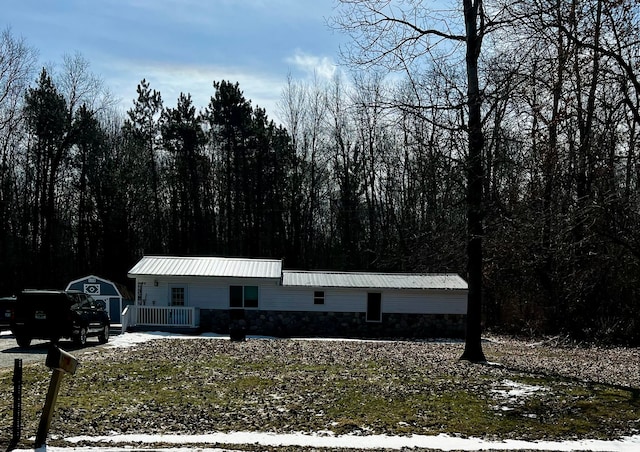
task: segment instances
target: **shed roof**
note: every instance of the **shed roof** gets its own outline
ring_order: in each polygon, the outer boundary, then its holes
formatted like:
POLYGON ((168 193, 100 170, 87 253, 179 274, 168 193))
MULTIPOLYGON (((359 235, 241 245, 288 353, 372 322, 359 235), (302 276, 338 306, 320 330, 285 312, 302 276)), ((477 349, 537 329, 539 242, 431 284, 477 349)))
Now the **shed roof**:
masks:
POLYGON ((285 270, 283 274, 283 286, 333 287, 356 288, 420 289, 441 290, 467 290, 468 286, 465 280, 456 274, 418 274, 396 273, 366 273, 344 272, 293 271, 285 270))
POLYGON ((116 283, 94 275, 89 275, 70 282, 67 286, 67 290, 79 290, 92 295, 96 295, 97 294, 105 296, 111 296, 120 298, 124 298, 120 288, 116 283), (99 290, 96 292, 90 290, 97 285, 99 286, 99 290))
POLYGON ((129 277, 142 276, 180 276, 225 277, 268 278, 281 278, 282 260, 211 257, 187 257, 165 256, 145 256, 128 272, 129 277))

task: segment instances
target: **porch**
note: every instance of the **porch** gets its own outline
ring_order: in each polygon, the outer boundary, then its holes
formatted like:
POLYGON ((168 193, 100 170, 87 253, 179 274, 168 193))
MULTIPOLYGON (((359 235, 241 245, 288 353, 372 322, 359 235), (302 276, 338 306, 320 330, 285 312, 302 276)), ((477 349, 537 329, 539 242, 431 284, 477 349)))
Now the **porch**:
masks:
POLYGON ((200 321, 200 313, 199 308, 174 306, 166 307, 131 305, 126 307, 122 313, 122 332, 126 332, 130 328, 141 327, 143 328, 156 327, 160 329, 195 329, 199 327, 200 321))

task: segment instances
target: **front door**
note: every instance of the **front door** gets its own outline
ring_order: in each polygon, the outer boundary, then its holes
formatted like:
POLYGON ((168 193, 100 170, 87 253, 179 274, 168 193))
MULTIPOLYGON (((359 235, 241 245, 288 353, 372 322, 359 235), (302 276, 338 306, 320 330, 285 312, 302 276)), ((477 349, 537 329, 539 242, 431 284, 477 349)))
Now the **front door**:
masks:
POLYGON ((381 305, 381 293, 377 292, 371 292, 367 294, 367 309, 366 318, 367 322, 381 322, 382 318, 381 317, 382 312, 381 305))

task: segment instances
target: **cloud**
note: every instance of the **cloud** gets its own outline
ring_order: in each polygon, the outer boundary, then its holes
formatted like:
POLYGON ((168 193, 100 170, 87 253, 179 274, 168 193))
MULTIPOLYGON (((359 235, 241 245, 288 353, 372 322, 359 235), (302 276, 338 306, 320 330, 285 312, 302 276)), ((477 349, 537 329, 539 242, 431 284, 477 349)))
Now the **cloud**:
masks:
POLYGON ((316 75, 322 78, 331 79, 334 75, 337 69, 336 65, 331 58, 324 56, 317 56, 306 53, 298 49, 295 51, 294 55, 287 58, 286 62, 294 66, 299 70, 310 75, 316 75))
POLYGON ((121 62, 106 65, 99 71, 104 75, 115 95, 121 99, 120 105, 126 110, 131 107, 136 96, 136 87, 144 77, 150 84, 150 88, 160 92, 165 106, 170 107, 175 106, 181 92, 191 94, 194 106, 199 109, 205 109, 214 93, 213 82, 225 80, 232 82, 237 82, 246 99, 251 101, 252 105, 264 108, 270 118, 274 119, 277 110, 276 106, 286 81, 284 77, 280 78, 268 73, 262 73, 242 67, 186 64, 172 64, 161 62, 121 62))

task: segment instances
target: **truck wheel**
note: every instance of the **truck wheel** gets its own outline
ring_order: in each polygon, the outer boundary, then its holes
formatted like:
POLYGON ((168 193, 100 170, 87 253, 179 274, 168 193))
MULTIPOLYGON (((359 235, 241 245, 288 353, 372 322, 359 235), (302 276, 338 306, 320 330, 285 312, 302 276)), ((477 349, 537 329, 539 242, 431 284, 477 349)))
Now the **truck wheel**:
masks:
POLYGON ((82 346, 86 345, 87 337, 87 329, 86 327, 82 327, 79 332, 74 338, 74 342, 78 345, 82 346))
POLYGON ((103 344, 107 343, 109 339, 110 329, 109 325, 105 323, 103 330, 98 336, 99 343, 103 344))
POLYGON ((20 348, 28 348, 30 345, 32 339, 30 337, 26 336, 17 336, 16 339, 17 343, 20 348))

